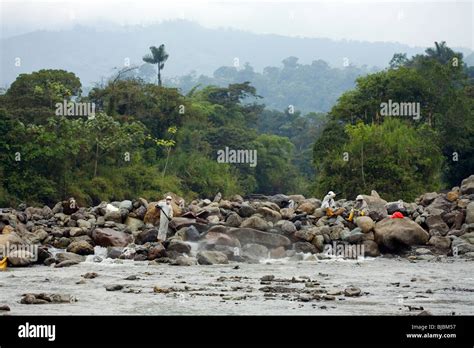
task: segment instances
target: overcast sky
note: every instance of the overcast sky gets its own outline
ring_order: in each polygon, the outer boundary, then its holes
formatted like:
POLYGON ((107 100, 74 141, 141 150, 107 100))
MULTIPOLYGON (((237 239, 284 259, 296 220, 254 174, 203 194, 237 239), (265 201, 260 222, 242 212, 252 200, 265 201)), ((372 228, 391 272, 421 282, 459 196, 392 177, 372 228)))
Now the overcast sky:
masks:
POLYGON ((385 1, 278 1, 249 0, 239 1, 187 0, 71 0, 67 1, 51 0, 0 0, 1 22, 1 36, 6 37, 38 29, 55 30, 69 28, 77 24, 93 26, 106 27, 110 24, 125 25, 145 25, 155 22, 180 18, 195 21, 208 28, 230 27, 258 33, 272 33, 290 36, 317 37, 371 41, 394 41, 415 46, 431 46, 434 41, 445 40, 450 47, 461 46, 474 49, 473 33, 474 29, 473 22, 474 10, 473 1, 405 1, 401 2, 385 1))

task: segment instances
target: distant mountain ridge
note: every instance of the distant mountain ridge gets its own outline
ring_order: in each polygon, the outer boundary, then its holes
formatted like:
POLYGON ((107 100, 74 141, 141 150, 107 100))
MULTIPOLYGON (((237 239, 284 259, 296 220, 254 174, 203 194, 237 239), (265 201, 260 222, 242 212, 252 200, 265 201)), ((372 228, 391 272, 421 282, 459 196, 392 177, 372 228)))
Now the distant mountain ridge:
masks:
POLYGON ((73 72, 79 76, 84 86, 89 86, 114 73, 113 67, 122 67, 127 60, 132 64, 143 65, 142 56, 148 52, 150 46, 164 43, 170 55, 164 71, 164 77, 182 76, 196 70, 197 74, 212 75, 213 71, 222 66, 233 66, 237 58, 241 67, 248 61, 258 72, 267 66, 278 66, 285 57, 292 56, 298 57, 301 63, 307 64, 319 59, 327 61, 332 67, 342 67, 344 63, 359 66, 365 65, 370 66, 385 67, 395 52, 406 53, 410 56, 424 51, 423 47, 412 47, 398 43, 347 41, 338 41, 321 38, 306 38, 288 37, 271 34, 259 34, 231 29, 209 29, 188 21, 178 20, 165 22, 144 27, 138 26, 120 29, 100 30, 82 26, 77 26, 70 30, 52 31, 36 31, 0 40, 0 86, 4 87, 14 81, 18 74, 31 72, 44 68, 60 68, 73 72), (18 57, 22 60, 20 66, 15 66, 18 57))

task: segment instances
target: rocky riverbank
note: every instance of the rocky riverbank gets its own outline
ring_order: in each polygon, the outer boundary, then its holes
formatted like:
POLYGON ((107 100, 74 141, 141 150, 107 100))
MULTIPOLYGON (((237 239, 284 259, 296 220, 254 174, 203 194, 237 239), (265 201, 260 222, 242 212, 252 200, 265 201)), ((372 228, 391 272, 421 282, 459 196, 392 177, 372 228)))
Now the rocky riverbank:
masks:
MULTIPOLYGON (((363 196, 368 205, 368 216, 360 217, 351 222, 341 216, 329 218, 325 215, 319 199, 296 195, 288 196, 280 194, 272 196, 255 195, 245 198, 234 196, 224 200, 219 193, 213 200, 201 199, 187 203, 172 193, 174 216, 171 222, 167 240, 163 243, 156 242, 160 211, 155 207, 158 202, 148 202, 142 198, 117 202, 105 202, 93 207, 77 207, 74 201, 60 202, 53 207, 25 207, 0 209, 0 248, 7 252, 9 267, 17 267, 38 264, 59 268, 76 265, 90 256, 94 262, 102 262, 105 258, 147 261, 152 264, 167 263, 180 266, 222 264, 233 262, 257 263, 266 259, 322 260, 338 254, 339 249, 346 258, 388 256, 397 254, 410 259, 436 260, 447 257, 457 257, 474 260, 474 174, 457 186, 447 193, 426 193, 413 202, 387 202, 375 192, 363 196), (398 211, 406 217, 394 220, 389 216, 398 211), (29 251, 19 250, 23 246, 29 246, 29 251), (97 246, 103 251, 99 256, 97 246)), ((340 200, 336 203, 348 211, 354 206, 354 201, 340 200)))

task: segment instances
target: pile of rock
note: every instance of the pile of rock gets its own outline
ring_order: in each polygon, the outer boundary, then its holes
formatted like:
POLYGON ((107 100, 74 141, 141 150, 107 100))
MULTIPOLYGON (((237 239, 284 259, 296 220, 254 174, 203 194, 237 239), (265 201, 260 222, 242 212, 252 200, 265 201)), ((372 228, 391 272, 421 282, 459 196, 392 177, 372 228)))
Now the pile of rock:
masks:
MULTIPOLYGON (((104 202, 92 208, 77 207, 73 201, 60 202, 52 208, 46 206, 42 208, 21 206, 16 209, 1 209, 0 214, 0 248, 15 245, 37 246, 35 258, 26 253, 9 253, 10 266, 25 266, 35 263, 65 267, 84 261, 87 255, 93 255, 97 246, 107 248, 107 257, 141 261, 166 262, 174 265, 219 264, 231 261, 254 262, 268 258, 299 258, 304 252, 323 258, 327 244, 336 243, 348 246, 362 244, 364 256, 378 256, 382 253, 405 253, 422 246, 433 254, 474 258, 474 174, 450 191, 445 193, 426 193, 410 204, 402 201, 386 202, 374 191, 369 195, 362 195, 368 205, 368 215, 356 218, 352 223, 340 216, 327 218, 318 199, 295 195, 288 196, 280 194, 272 196, 254 195, 244 198, 237 195, 224 200, 219 193, 213 201, 206 199, 194 200, 186 207, 177 205, 182 199, 172 194, 174 217, 170 224, 169 237, 163 244, 156 242, 160 215, 155 202, 148 202, 142 198, 132 201, 104 202), (404 214, 404 219, 393 219, 389 216, 397 211, 404 214), (52 255, 52 248, 64 250, 52 255)), ((348 211, 354 206, 354 201, 341 200, 336 203, 348 211)), ((100 261, 100 257, 95 255, 95 261, 100 261)))

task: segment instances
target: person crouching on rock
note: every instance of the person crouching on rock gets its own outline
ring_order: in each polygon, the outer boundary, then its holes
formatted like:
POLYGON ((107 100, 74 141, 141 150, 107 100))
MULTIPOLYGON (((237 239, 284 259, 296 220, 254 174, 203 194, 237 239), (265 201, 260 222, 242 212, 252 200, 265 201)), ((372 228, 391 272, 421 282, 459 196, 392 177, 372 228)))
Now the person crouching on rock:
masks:
POLYGON ((159 202, 155 207, 161 210, 160 217, 160 224, 158 234, 158 242, 163 242, 166 240, 168 228, 169 220, 170 222, 173 217, 173 209, 171 204, 172 198, 171 196, 167 196, 165 202, 159 202))
POLYGON ((356 198, 356 202, 354 206, 351 210, 348 220, 348 221, 352 221, 355 217, 360 216, 364 216, 368 214, 368 206, 364 199, 362 195, 358 195, 356 198))
POLYGON ((340 215, 344 212, 344 208, 340 208, 336 210, 336 205, 334 199, 336 195, 333 191, 329 191, 327 195, 324 198, 321 207, 322 208, 326 210, 326 215, 329 217, 340 215))

